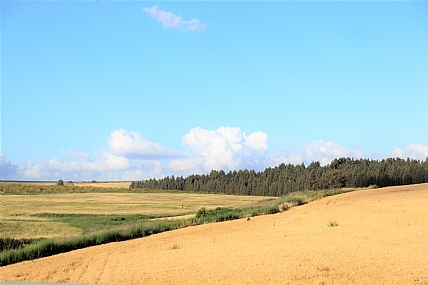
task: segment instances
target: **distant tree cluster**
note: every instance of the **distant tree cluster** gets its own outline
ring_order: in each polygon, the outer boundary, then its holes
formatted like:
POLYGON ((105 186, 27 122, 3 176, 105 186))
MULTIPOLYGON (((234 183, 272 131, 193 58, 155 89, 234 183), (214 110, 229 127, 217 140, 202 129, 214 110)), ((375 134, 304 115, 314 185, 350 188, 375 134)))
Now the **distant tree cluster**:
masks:
POLYGON ((186 178, 173 176, 160 179, 152 179, 132 182, 130 187, 172 190, 181 190, 194 192, 217 193, 240 195, 281 196, 301 190, 319 190, 324 189, 366 187, 373 185, 381 187, 414 184, 428 182, 428 158, 424 161, 409 159, 391 158, 380 160, 340 158, 333 160, 329 165, 321 166, 319 162, 312 162, 307 168, 303 163, 299 165, 283 164, 273 168, 269 167, 260 173, 253 170, 240 170, 226 173, 222 170, 212 170, 210 174, 204 175, 191 175, 186 178))

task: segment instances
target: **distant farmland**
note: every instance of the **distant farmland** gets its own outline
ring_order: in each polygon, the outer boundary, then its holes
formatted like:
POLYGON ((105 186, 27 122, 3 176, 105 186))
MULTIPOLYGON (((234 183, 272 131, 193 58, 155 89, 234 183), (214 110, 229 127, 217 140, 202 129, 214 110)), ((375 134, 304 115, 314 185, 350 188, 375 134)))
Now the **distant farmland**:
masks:
POLYGON ((259 201, 268 199, 268 197, 205 194, 154 192, 142 192, 140 193, 59 193, 36 195, 2 195, 2 204, 5 209, 0 219, 3 237, 22 238, 33 238, 75 235, 81 234, 82 230, 75 226, 69 220, 53 219, 55 215, 61 214, 65 215, 80 214, 90 215, 89 216, 80 217, 87 220, 98 215, 121 215, 125 217, 131 215, 149 215, 162 217, 193 214, 202 207, 210 208, 223 207, 239 207, 255 203, 259 201), (39 214, 52 214, 53 216, 43 215, 39 214))
POLYGON ((323 198, 278 214, 184 228, 130 241, 108 244, 84 249, 37 260, 24 262, 0 268, 0 276, 4 281, 55 282, 98 284, 428 284, 428 245, 426 241, 428 236, 428 184, 364 190, 323 198))

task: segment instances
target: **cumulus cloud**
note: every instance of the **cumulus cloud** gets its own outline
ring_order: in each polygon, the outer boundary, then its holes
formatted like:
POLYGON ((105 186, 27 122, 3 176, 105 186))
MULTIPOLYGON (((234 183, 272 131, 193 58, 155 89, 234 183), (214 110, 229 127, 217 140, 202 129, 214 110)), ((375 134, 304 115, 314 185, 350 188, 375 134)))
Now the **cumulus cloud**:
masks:
POLYGON ((78 152, 73 149, 72 149, 68 151, 67 156, 72 158, 76 159, 85 163, 88 163, 93 162, 89 155, 87 153, 83 152, 78 152))
POLYGON ((50 160, 39 159, 36 161, 28 161, 18 166, 16 172, 19 180, 55 180, 59 179, 70 180, 117 180, 120 178, 113 172, 117 171, 124 170, 130 167, 131 163, 127 158, 116 156, 110 153, 102 151, 99 158, 96 161, 92 161, 88 156, 81 153, 72 161, 62 161, 56 157, 50 160))
MULTIPOLYGON (((66 154, 66 159, 62 160, 57 157, 49 160, 39 159, 35 161, 28 161, 18 165, 13 164, 6 155, 0 153, 0 179, 17 180, 56 180, 60 179, 76 181, 83 180, 137 180, 155 178, 161 178, 172 174, 176 176, 209 173, 212 169, 230 171, 242 169, 253 169, 260 171, 269 166, 276 166, 282 163, 300 164, 304 162, 307 166, 313 161, 318 161, 323 165, 330 163, 334 158, 345 157, 360 158, 364 157, 362 152, 358 150, 352 150, 332 142, 317 140, 298 148, 285 147, 273 153, 269 157, 265 156, 268 150, 268 134, 261 132, 255 132, 248 135, 237 127, 222 127, 215 130, 207 130, 199 127, 193 128, 182 137, 182 145, 188 149, 185 153, 147 140, 138 132, 132 132, 122 129, 112 131, 107 139, 107 147, 102 147, 96 150, 92 156, 87 153, 71 149, 66 154)), ((424 160, 428 157, 428 146, 418 143, 413 143, 404 148, 394 147, 392 151, 394 157, 410 158, 424 160)))
POLYGON ((164 168, 158 159, 164 159, 180 157, 182 154, 178 151, 164 147, 156 143, 148 141, 137 132, 129 132, 123 129, 113 130, 107 140, 109 147, 96 149, 94 159, 84 152, 79 152, 73 149, 69 150, 67 154, 69 161, 63 161, 56 157, 49 160, 39 159, 36 161, 28 161, 18 166, 12 165, 5 155, 1 155, 0 168, 3 178, 25 180, 55 180, 59 179, 70 180, 118 180, 123 179, 132 180, 129 178, 138 179, 142 179, 154 177, 159 178, 165 176, 164 168), (123 173, 122 177, 118 176, 119 171, 123 173), (7 178, 5 174, 10 174, 7 178))
POLYGON ((210 170, 205 169, 204 157, 202 156, 198 156, 194 155, 188 158, 174 159, 173 158, 170 162, 166 167, 167 170, 172 173, 175 173, 183 175, 197 174, 201 174, 208 173, 210 170))
POLYGON ((425 161, 428 157, 428 146, 420 143, 412 143, 407 146, 407 147, 403 148, 393 147, 393 155, 394 157, 407 158, 411 158, 413 159, 425 161))
POLYGON ((110 148, 110 152, 115 155, 135 158, 150 159, 170 157, 176 157, 180 156, 180 152, 162 146, 157 143, 155 143, 148 141, 137 132, 129 132, 123 129, 115 130, 109 135, 108 141, 110 148))
POLYGON ((264 167, 265 160, 264 156, 268 147, 267 140, 267 134, 260 132, 253 133, 248 136, 237 127, 221 127, 216 130, 207 130, 197 127, 190 130, 188 134, 184 135, 182 139, 182 144, 192 150, 191 157, 172 160, 168 167, 169 171, 178 171, 198 173, 204 172, 208 172, 213 169, 220 170, 237 170, 243 168, 259 168, 264 167))
POLYGON ((152 8, 144 7, 142 10, 143 12, 148 14, 162 24, 166 28, 181 29, 187 31, 197 31, 206 30, 207 26, 201 23, 199 19, 184 20, 180 15, 176 15, 170 12, 163 10, 158 9, 158 6, 153 6, 152 8))
POLYGON ((299 164, 303 162, 307 165, 314 161, 319 161, 321 165, 325 165, 331 162, 335 158, 342 157, 363 158, 363 153, 358 150, 351 150, 343 146, 336 144, 331 141, 325 142, 321 140, 317 140, 319 141, 314 141, 302 147, 296 148, 291 148, 289 147, 281 149, 274 153, 272 155, 269 160, 269 166, 275 166, 284 163, 299 164))
POLYGON ((16 172, 17 166, 11 163, 8 157, 5 155, 1 153, 0 154, 0 179, 7 180, 11 180, 15 179, 16 172))
POLYGON ((161 178, 166 176, 164 167, 160 161, 152 160, 148 160, 150 161, 143 161, 138 164, 134 169, 126 171, 122 176, 122 179, 126 181, 137 180, 149 179, 154 178, 161 178))

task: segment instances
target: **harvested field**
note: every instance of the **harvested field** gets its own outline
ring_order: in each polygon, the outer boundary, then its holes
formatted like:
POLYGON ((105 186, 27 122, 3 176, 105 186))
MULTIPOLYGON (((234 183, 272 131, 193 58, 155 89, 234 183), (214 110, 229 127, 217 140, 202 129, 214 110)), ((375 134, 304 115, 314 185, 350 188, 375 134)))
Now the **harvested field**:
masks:
POLYGON ((428 284, 428 184, 358 191, 324 198, 279 214, 256 217, 213 224, 207 224, 154 235, 140 239, 88 248, 37 260, 24 262, 0 268, 0 277, 3 281, 52 282, 114 284, 398 284, 428 284))
POLYGON ((84 193, 29 195, 3 195, 1 202, 3 211, 0 220, 2 237, 23 238, 55 237, 62 236, 75 236, 81 234, 81 230, 66 224, 53 223, 51 219, 32 216, 41 213, 64 214, 158 214, 170 216, 194 213, 202 207, 210 208, 223 207, 240 207, 268 199, 270 197, 205 194, 181 193, 169 193, 144 192, 140 193, 84 193))
POLYGON ((131 184, 131 182, 76 182, 72 184, 80 187, 91 187, 110 188, 129 188, 131 184))

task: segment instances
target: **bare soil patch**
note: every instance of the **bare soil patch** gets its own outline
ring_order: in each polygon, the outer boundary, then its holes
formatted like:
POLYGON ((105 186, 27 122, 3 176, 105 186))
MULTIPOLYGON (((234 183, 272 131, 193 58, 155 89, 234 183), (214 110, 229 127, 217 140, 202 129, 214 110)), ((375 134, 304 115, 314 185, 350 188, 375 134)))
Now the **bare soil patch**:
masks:
POLYGON ((53 282, 104 284, 428 284, 428 184, 412 185, 353 192, 324 198, 279 214, 251 218, 198 226, 163 233, 140 239, 88 248, 37 260, 24 262, 0 268, 0 279, 4 281, 53 282), (334 227, 328 226, 332 220, 338 224, 334 227))

